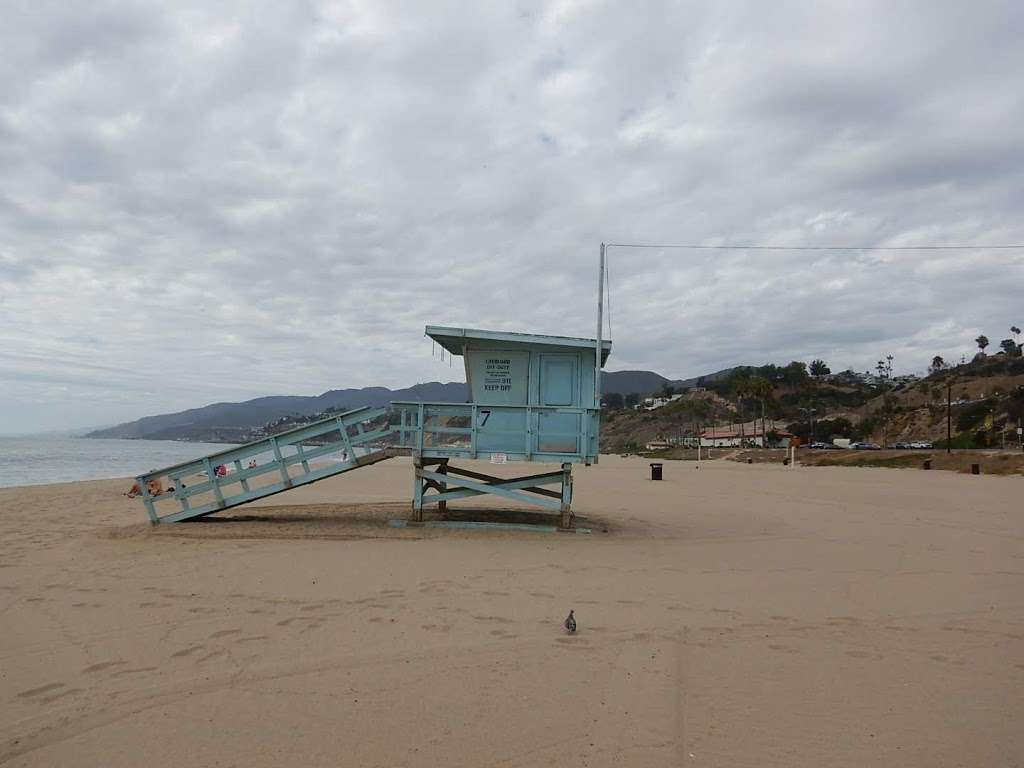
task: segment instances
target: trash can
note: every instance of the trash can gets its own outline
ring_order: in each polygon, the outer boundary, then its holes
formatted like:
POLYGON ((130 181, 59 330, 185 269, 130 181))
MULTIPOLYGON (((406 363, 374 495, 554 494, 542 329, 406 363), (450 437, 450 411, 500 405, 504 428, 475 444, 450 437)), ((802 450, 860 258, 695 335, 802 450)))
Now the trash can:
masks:
POLYGON ((980 475, 980 464, 976 463, 971 463, 971 473, 974 475, 980 475))
POLYGON ((752 464, 753 462, 752 458, 748 458, 747 461, 748 464, 752 464))
POLYGON ((927 470, 931 470, 931 463, 932 465, 931 459, 924 460, 922 469, 927 470))
POLYGON ((662 469, 663 465, 660 463, 650 463, 651 473, 651 480, 662 480, 662 469))

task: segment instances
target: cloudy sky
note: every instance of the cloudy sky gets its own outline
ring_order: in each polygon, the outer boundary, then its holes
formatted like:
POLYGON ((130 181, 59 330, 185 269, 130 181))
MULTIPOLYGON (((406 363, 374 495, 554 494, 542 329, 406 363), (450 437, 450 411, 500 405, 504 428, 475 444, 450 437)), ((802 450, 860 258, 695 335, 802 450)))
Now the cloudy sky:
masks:
MULTIPOLYGON (((1004 2, 586 2, 90 3, 0 2, 0 433, 107 424, 216 401, 378 384, 394 387, 463 376, 435 358, 421 331, 429 323, 593 336, 598 245, 607 242, 808 245, 1024 244, 1024 2, 1004 2)), ((795 252, 611 250, 612 369, 643 368, 680 378, 734 365, 823 357, 835 368, 866 369, 891 352, 898 372, 921 370, 935 353, 959 360, 982 331, 996 343, 1024 320, 1024 251, 795 252)))

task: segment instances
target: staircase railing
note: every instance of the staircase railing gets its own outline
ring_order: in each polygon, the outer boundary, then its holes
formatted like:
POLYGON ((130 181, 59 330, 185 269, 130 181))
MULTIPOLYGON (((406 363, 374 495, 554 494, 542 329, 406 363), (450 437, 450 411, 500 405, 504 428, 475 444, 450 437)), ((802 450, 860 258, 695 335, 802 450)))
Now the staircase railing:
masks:
POLYGON ((136 477, 137 486, 152 523, 173 522, 198 517, 309 483, 395 455, 395 449, 386 443, 393 430, 383 418, 388 409, 367 407, 346 412, 244 445, 220 451, 198 459, 151 471, 136 477), (161 514, 169 506, 173 511, 161 514))

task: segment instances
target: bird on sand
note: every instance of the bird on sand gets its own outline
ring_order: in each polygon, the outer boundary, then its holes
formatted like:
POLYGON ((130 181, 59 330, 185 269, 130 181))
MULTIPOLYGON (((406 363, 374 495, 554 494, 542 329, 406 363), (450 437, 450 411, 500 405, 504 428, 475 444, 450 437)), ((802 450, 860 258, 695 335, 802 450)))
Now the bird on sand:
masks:
POLYGON ((577 628, 576 621, 574 617, 574 611, 571 609, 568 615, 564 622, 564 626, 566 630, 569 634, 575 633, 577 628))

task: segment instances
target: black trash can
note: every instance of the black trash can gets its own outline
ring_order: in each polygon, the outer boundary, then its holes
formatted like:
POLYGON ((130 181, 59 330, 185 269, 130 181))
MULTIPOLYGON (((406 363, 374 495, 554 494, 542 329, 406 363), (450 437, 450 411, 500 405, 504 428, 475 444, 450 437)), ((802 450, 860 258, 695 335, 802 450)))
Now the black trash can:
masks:
POLYGON ((650 463, 651 471, 651 480, 662 480, 662 471, 663 465, 660 463, 650 463))
POLYGON ((971 473, 974 475, 979 475, 980 473, 980 464, 976 463, 972 463, 971 468, 971 473))
POLYGON ((931 470, 931 466, 932 462, 931 459, 924 460, 922 469, 927 470, 931 470))

